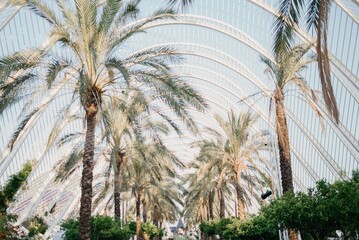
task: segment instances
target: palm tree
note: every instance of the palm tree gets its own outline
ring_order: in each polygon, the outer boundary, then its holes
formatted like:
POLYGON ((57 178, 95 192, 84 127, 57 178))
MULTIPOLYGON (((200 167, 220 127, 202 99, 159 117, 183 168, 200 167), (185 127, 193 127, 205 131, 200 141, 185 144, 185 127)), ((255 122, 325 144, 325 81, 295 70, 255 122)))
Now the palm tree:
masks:
POLYGON ((182 186, 178 183, 176 183, 174 178, 164 176, 162 182, 161 180, 160 185, 156 185, 149 189, 149 195, 151 200, 149 209, 153 209, 150 211, 152 214, 152 221, 155 226, 160 227, 164 221, 173 222, 177 220, 180 216, 179 206, 183 206, 181 190, 182 186))
POLYGON ((261 59, 267 66, 268 77, 275 83, 275 89, 272 95, 272 100, 274 104, 276 113, 276 124, 278 139, 278 143, 280 159, 280 164, 283 194, 289 192, 293 192, 293 186, 290 151, 290 144, 285 109, 285 89, 290 85, 295 85, 306 100, 315 111, 320 118, 321 114, 315 104, 317 100, 315 92, 310 89, 300 74, 301 71, 314 61, 313 56, 306 57, 306 53, 310 50, 311 45, 300 45, 293 47, 289 52, 283 52, 277 57, 277 64, 262 56, 261 59))
MULTIPOLYGON (((175 166, 179 167, 183 167, 182 163, 162 144, 158 143, 148 143, 145 141, 136 141, 135 147, 131 148, 131 151, 127 157, 131 158, 131 163, 127 166, 128 170, 126 172, 128 180, 124 182, 127 188, 131 189, 132 194, 135 196, 136 212, 136 236, 138 240, 141 234, 140 229, 141 220, 140 218, 141 212, 140 210, 142 202, 146 202, 152 198, 152 192, 160 191, 164 194, 170 192, 164 188, 163 183, 165 179, 170 178, 174 179, 179 177, 175 170, 175 166)), ((174 207, 177 204, 173 203, 174 207)), ((147 213, 146 208, 144 213, 147 213)), ((172 202, 177 198, 171 200, 172 202)))
MULTIPOLYGON (((245 205, 250 203, 250 197, 245 189, 246 184, 251 195, 251 185, 271 185, 270 179, 257 166, 256 160, 266 162, 261 156, 261 152, 268 150, 270 144, 267 138, 267 133, 263 132, 256 132, 250 133, 256 121, 257 117, 249 113, 242 113, 237 116, 232 110, 228 115, 228 120, 225 120, 221 117, 217 115, 215 117, 220 126, 221 133, 212 129, 208 129, 211 139, 196 142, 193 144, 201 149, 195 161, 188 166, 196 172, 188 175, 185 180, 189 183, 190 187, 186 195, 186 203, 184 211, 184 215, 187 223, 193 224, 213 218, 213 200, 219 205, 219 216, 224 217, 226 208, 225 201, 231 189, 236 191, 236 202, 239 207, 236 214, 241 219, 245 219, 244 209, 245 205), (213 199, 214 193, 218 198, 213 199)), ((257 191, 261 190, 257 188, 257 191)))
POLYGON ((204 197, 208 198, 209 209, 209 218, 213 220, 213 212, 214 196, 217 192, 217 200, 219 203, 219 217, 224 219, 225 215, 226 207, 225 203, 226 195, 230 192, 229 187, 230 180, 227 175, 229 175, 228 170, 223 163, 221 156, 218 155, 217 146, 215 142, 207 140, 203 140, 193 144, 193 145, 197 145, 200 149, 199 153, 196 157, 195 161, 191 163, 188 167, 195 170, 195 174, 189 174, 185 181, 189 181, 192 182, 188 185, 194 186, 187 191, 198 191, 198 188, 202 190, 205 195, 204 197))
MULTIPOLYGON (((178 62, 179 58, 175 55, 175 51, 167 47, 154 48, 141 51, 121 59, 117 53, 119 49, 131 36, 140 31, 148 23, 173 16, 173 10, 159 10, 144 21, 138 22, 131 25, 125 25, 137 14, 139 1, 128 3, 121 1, 105 1, 100 3, 95 0, 82 0, 76 1, 75 8, 65 5, 63 0, 57 1, 57 6, 61 14, 61 19, 42 1, 18 0, 12 0, 12 3, 27 7, 36 14, 45 19, 52 27, 49 36, 49 42, 44 48, 18 52, 0 60, 0 70, 2 81, 2 92, 0 105, 1 112, 7 107, 29 96, 38 96, 39 89, 49 89, 58 88, 65 85, 67 89, 72 91, 75 97, 69 105, 80 104, 85 113, 86 127, 86 132, 83 156, 83 168, 81 184, 80 239, 90 239, 90 226, 94 156, 94 142, 96 121, 104 99, 112 93, 120 95, 123 87, 132 88, 141 84, 152 88, 159 93, 159 99, 176 109, 175 114, 187 120, 186 104, 199 109, 203 109, 203 101, 192 88, 182 82, 171 74, 169 69, 162 65, 167 61, 173 61, 178 62), (55 51, 60 46, 67 56, 59 56, 55 51), (24 89, 32 89, 31 94, 24 94, 24 89), (47 73, 45 81, 42 77, 43 73, 47 73), (136 85, 132 82, 141 83, 136 85), (182 99, 182 94, 186 95, 182 99)), ((33 118, 34 114, 49 105, 50 100, 27 115, 19 128, 22 129, 33 118)), ((10 147, 16 142, 19 132, 17 130, 10 143, 10 147)), ((187 125, 193 125, 193 121, 187 121, 187 125)))
MULTIPOLYGON (((275 106, 276 116, 276 124, 278 143, 280 162, 281 181, 283 194, 288 193, 293 193, 293 184, 290 149, 290 144, 285 109, 285 88, 292 84, 296 86, 309 104, 315 111, 318 117, 321 119, 321 114, 316 105, 317 98, 314 91, 312 91, 301 76, 300 71, 304 69, 309 64, 314 61, 314 57, 305 57, 306 53, 310 50, 311 45, 298 45, 285 52, 281 52, 277 57, 277 64, 275 64, 268 59, 264 57, 261 58, 268 68, 268 74, 275 84, 275 90, 273 91, 272 100, 275 106)), ((293 230, 289 230, 290 239, 294 240, 297 239, 297 233, 293 230)))
POLYGON ((307 2, 303 0, 296 1, 286 0, 281 0, 279 7, 279 16, 276 18, 274 30, 275 35, 274 40, 274 49, 275 55, 280 57, 281 54, 286 52, 291 51, 291 46, 293 39, 294 31, 298 26, 303 8, 307 6, 306 17, 306 22, 308 31, 313 27, 317 35, 316 44, 316 49, 318 57, 318 66, 322 89, 323 94, 326 106, 330 114, 338 124, 339 120, 339 112, 331 83, 331 79, 329 59, 327 44, 327 35, 331 0, 311 0, 307 2))
POLYGON ((248 174, 253 177, 248 177, 247 179, 255 178, 259 180, 258 176, 263 177, 266 184, 270 184, 267 176, 257 167, 256 160, 261 161, 266 161, 261 156, 261 152, 264 151, 269 150, 268 134, 264 131, 251 133, 253 127, 256 122, 258 117, 248 112, 241 113, 237 116, 232 110, 228 115, 227 121, 218 115, 215 116, 215 117, 224 135, 212 130, 212 134, 217 138, 216 143, 211 150, 212 152, 216 152, 216 155, 221 157, 225 167, 230 169, 230 172, 236 192, 236 202, 238 206, 237 213, 240 219, 245 219, 245 205, 251 201, 247 196, 243 187, 242 179, 248 174), (253 173, 257 171, 257 175, 253 173))

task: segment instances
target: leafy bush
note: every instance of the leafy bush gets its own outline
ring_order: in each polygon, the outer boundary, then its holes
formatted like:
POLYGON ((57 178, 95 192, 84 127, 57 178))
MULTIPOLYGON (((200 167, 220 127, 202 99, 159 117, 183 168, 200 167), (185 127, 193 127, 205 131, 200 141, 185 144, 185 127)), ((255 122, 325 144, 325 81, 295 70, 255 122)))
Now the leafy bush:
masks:
POLYGON ((280 198, 273 200, 269 205, 262 207, 258 216, 255 216, 247 220, 243 221, 231 218, 213 220, 205 222, 200 225, 200 230, 208 236, 219 235, 225 239, 256 240, 265 240, 278 239, 278 229, 290 228, 299 230, 304 239, 318 240, 325 239, 332 236, 336 236, 336 231, 339 229, 345 239, 358 239, 359 229, 359 171, 354 171, 351 179, 338 181, 331 184, 323 180, 317 182, 316 188, 310 188, 307 193, 299 192, 295 194, 287 194, 280 198))
POLYGON ((28 229, 29 231, 28 237, 33 237, 39 234, 44 234, 48 228, 47 224, 45 223, 43 218, 38 216, 34 216, 34 217, 25 221, 22 225, 28 229))
MULTIPOLYGON (((92 231, 91 238, 93 240, 127 240, 136 233, 130 228, 130 224, 126 224, 121 227, 120 221, 107 216, 96 216, 91 218, 91 227, 92 231)), ((64 236, 63 236, 65 240, 77 240, 79 232, 79 220, 69 219, 61 223, 61 229, 65 231, 64 236)))
POLYGON ((141 223, 141 230, 148 235, 148 237, 152 238, 155 237, 161 237, 165 234, 163 234, 163 230, 160 228, 151 223, 147 222, 148 223, 141 223))
POLYGON ((26 163, 20 172, 11 176, 7 181, 5 185, 0 192, 0 239, 18 239, 17 233, 14 230, 12 225, 16 220, 17 216, 9 214, 6 211, 9 205, 13 200, 16 193, 20 188, 26 180, 32 169, 32 165, 30 163, 26 163))
POLYGON ((307 193, 300 192, 295 195, 289 194, 282 197, 271 202, 269 206, 265 207, 261 210, 267 219, 278 224, 283 228, 291 228, 298 229, 306 239, 325 239, 330 236, 335 236, 337 229, 341 231, 346 239, 355 239, 359 231, 359 172, 355 171, 351 179, 347 180, 337 181, 331 184, 323 180, 317 182, 316 188, 310 188, 307 193))
POLYGON ((211 236, 218 235, 222 236, 222 233, 227 229, 228 225, 232 224, 234 221, 238 221, 237 219, 233 218, 225 218, 221 219, 216 219, 205 222, 200 224, 200 226, 199 226, 202 233, 206 234, 207 236, 211 236))
POLYGON ((10 177, 7 181, 5 185, 0 193, 0 211, 5 212, 7 208, 9 203, 12 202, 14 197, 16 193, 20 188, 26 180, 32 169, 32 165, 30 163, 26 163, 20 172, 11 176, 10 177))
POLYGON ((226 218, 213 220, 200 224, 200 230, 205 234, 209 236, 218 235, 226 239, 256 240, 271 240, 278 239, 278 232, 277 228, 270 225, 262 215, 260 215, 251 218, 251 219, 243 221, 235 218, 226 218))
POLYGON ((11 225, 11 222, 15 221, 16 219, 17 218, 12 215, 10 215, 5 212, 0 211, 0 239, 16 239, 17 236, 11 225))
POLYGON ((221 235, 226 239, 230 239, 253 240, 275 240, 279 239, 278 230, 277 226, 275 224, 274 226, 269 222, 267 220, 263 215, 259 215, 253 217, 250 219, 243 221, 237 220, 239 219, 234 219, 233 222, 227 225, 225 230, 223 230, 221 235))
MULTIPOLYGON (((136 222, 130 222, 121 226, 121 222, 108 216, 98 216, 91 217, 91 227, 92 231, 91 238, 93 240, 127 240, 136 233, 136 222)), ((65 240, 77 240, 79 232, 79 220, 69 219, 62 222, 61 225, 61 229, 65 231, 64 236, 63 236, 65 240)), ((142 232, 146 233, 148 237, 152 238, 155 237, 163 237, 163 230, 150 223, 142 223, 141 228, 142 232)))

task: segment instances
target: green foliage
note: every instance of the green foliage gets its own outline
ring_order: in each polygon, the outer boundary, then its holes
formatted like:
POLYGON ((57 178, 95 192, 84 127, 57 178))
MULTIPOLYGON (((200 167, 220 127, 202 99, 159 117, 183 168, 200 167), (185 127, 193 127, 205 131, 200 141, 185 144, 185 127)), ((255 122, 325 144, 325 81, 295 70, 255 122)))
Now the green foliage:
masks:
POLYGON ((208 221, 201 223, 199 227, 200 227, 201 232, 204 233, 209 236, 217 235, 221 235, 227 228, 227 226, 238 220, 234 218, 223 218, 221 219, 216 219, 208 221))
POLYGON ((28 229, 29 231, 28 237, 33 237, 39 234, 44 234, 48 228, 48 226, 45 222, 43 218, 38 216, 34 216, 34 217, 25 221, 22 225, 28 229))
MULTIPOLYGON (((136 222, 130 222, 126 224, 121 224, 121 222, 108 216, 98 216, 91 217, 91 230, 92 228, 91 240, 127 240, 136 233, 136 222)), ((69 219, 61 223, 61 229, 65 231, 64 236, 63 236, 65 240, 77 240, 79 232, 79 220, 69 219)), ((147 234, 147 236, 151 238, 156 237, 163 237, 163 230, 157 227, 151 223, 141 223, 141 228, 142 232, 147 234)))
POLYGON ((62 222, 61 225, 61 229, 65 231, 64 236, 63 236, 65 240, 73 240, 78 239, 79 229, 79 221, 77 220, 71 219, 67 219, 67 220, 62 222))
POLYGON ((20 188, 26 180, 28 176, 32 169, 31 163, 27 163, 20 172, 11 176, 10 177, 0 193, 0 239, 17 239, 17 235, 12 226, 13 222, 15 222, 17 216, 9 214, 6 211, 8 207, 9 203, 13 201, 16 193, 20 188))
POLYGON ((16 219, 16 217, 12 215, 10 215, 5 212, 0 211, 0 239, 16 239, 16 234, 15 232, 11 226, 11 222, 15 221, 16 219))
POLYGON ((326 239, 330 236, 335 236, 338 229, 343 233, 345 239, 356 239, 359 232, 359 170, 352 173, 352 178, 348 180, 337 181, 331 184, 322 180, 316 183, 316 188, 308 189, 307 193, 300 192, 296 194, 287 194, 280 198, 274 200, 268 205, 263 207, 258 215, 244 221, 233 218, 221 219, 213 220, 205 222, 200 225, 200 230, 208 236, 219 235, 225 239, 256 240, 265 240, 278 239, 278 228, 289 228, 299 230, 303 239, 318 240, 326 239))
MULTIPOLYGON (((91 218, 91 227, 92 231, 91 238, 93 240, 128 240, 131 236, 136 233, 130 229, 130 225, 126 224, 122 228, 119 220, 106 216, 96 216, 91 218)), ((61 223, 61 229, 65 231, 64 236, 64 240, 77 240, 79 232, 79 224, 78 220, 69 219, 61 223)))
POLYGON ((0 193, 0 211, 5 212, 7 208, 9 203, 12 202, 15 195, 22 185, 26 180, 32 169, 32 165, 30 163, 26 163, 20 172, 11 176, 10 177, 0 193))
POLYGON ((146 233, 150 238, 157 237, 161 237, 165 234, 163 234, 163 230, 160 228, 159 228, 153 224, 148 222, 144 223, 141 223, 141 228, 142 232, 146 233))
POLYGON ((204 233, 209 236, 218 235, 225 239, 255 240, 274 240, 278 239, 278 231, 276 226, 271 225, 263 215, 259 215, 243 221, 235 218, 226 218, 213 220, 200 224, 200 230, 204 233))
POLYGON ((325 239, 329 236, 335 235, 335 230, 340 230, 347 239, 354 239, 359 230, 359 177, 357 170, 351 179, 347 180, 337 181, 332 184, 326 182, 322 180, 316 183, 316 188, 310 189, 305 193, 300 192, 295 195, 289 194, 282 197, 271 202, 269 206, 265 207, 261 210, 267 220, 274 224, 277 223, 283 228, 292 228, 297 229, 301 232, 302 236, 306 236, 307 239, 325 239))
POLYGON ((226 239, 230 239, 253 240, 275 240, 279 239, 278 230, 276 225, 272 226, 263 215, 259 215, 253 217, 250 219, 242 221, 235 219, 231 225, 230 223, 224 231, 223 230, 222 236, 226 239))

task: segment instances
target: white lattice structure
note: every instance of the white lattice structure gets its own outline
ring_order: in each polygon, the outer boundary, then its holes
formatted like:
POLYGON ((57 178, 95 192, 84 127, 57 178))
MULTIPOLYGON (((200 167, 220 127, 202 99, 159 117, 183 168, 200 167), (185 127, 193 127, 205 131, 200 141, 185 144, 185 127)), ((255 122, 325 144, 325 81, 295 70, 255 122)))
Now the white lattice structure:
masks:
MULTIPOLYGON (((199 91, 208 102, 210 108, 206 113, 192 112, 201 127, 213 126, 215 122, 212 117, 214 113, 225 115, 227 110, 233 109, 237 111, 251 109, 261 116, 256 128, 266 129, 275 137, 274 114, 269 113, 269 95, 273 85, 264 73, 265 66, 259 62, 259 55, 264 55, 271 59, 272 37, 272 28, 276 12, 277 0, 228 0, 224 1, 196 0, 192 6, 179 15, 176 20, 170 19, 151 25, 147 28, 147 34, 136 35, 125 50, 129 53, 155 46, 170 45, 177 49, 186 59, 185 63, 172 66, 175 72, 199 91), (263 92, 255 98, 246 97, 259 92, 263 92)), ((317 106, 323 111, 325 130, 321 129, 319 122, 312 110, 303 102, 294 90, 287 98, 286 102, 291 148, 293 173, 296 190, 304 191, 318 180, 324 178, 330 181, 348 177, 354 169, 359 168, 359 45, 359 6, 357 0, 334 0, 331 9, 328 36, 333 86, 340 111, 340 122, 338 126, 329 116, 322 105, 317 106)), ((12 150, 6 148, 11 135, 17 127, 19 116, 22 107, 20 103, 5 111, 0 117, 0 186, 12 174, 18 171, 27 160, 34 160, 36 164, 25 189, 18 193, 16 202, 10 209, 19 215, 19 221, 35 214, 48 213, 46 220, 50 225, 48 236, 53 228, 63 219, 78 211, 80 191, 80 171, 65 182, 60 184, 54 181, 55 175, 53 169, 57 162, 69 153, 69 147, 47 151, 46 142, 49 133, 55 123, 56 112, 60 110, 63 99, 57 99, 30 122, 12 150)), ((0 5, 0 57, 25 48, 46 45, 46 33, 50 30, 47 23, 27 10, 11 6, 5 0, 0 5)), ((174 135, 167 138, 168 146, 185 160, 189 160, 194 156, 189 147, 184 145, 196 139, 191 135, 187 135, 181 140, 174 135)), ((313 89, 320 89, 317 67, 314 63, 302 75, 313 89)), ((143 1, 143 13, 150 13, 162 5, 165 1, 159 0, 143 1)), ((272 166, 267 166, 278 186, 278 169, 276 157, 267 156, 272 166)), ((296 41, 312 41, 312 36, 300 29, 296 41)), ((50 90, 47 97, 67 90, 59 88, 50 90)), ((65 128, 65 132, 72 132, 79 124, 65 128)), ((104 169, 99 165, 97 173, 100 177, 104 169)), ((46 103, 46 98, 40 98, 36 104, 46 103)), ((48 0, 49 6, 54 7, 54 1, 48 0)), ((104 211, 102 207, 98 207, 95 211, 104 211)))

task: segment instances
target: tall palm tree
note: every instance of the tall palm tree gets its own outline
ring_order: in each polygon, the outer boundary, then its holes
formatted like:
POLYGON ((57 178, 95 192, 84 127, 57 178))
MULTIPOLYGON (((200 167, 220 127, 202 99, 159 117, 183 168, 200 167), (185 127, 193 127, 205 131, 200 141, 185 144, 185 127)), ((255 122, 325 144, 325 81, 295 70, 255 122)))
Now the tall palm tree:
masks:
POLYGON ((256 178, 259 180, 258 176, 263 177, 266 184, 269 184, 269 179, 257 166, 256 161, 267 161, 261 157, 261 152, 269 150, 269 144, 267 133, 263 131, 260 132, 256 131, 251 133, 258 117, 248 112, 244 112, 237 115, 232 111, 228 114, 227 121, 218 115, 214 116, 224 134, 224 136, 214 130, 212 133, 216 138, 216 144, 211 151, 216 153, 216 155, 221 157, 225 167, 230 169, 230 172, 236 192, 237 213, 240 219, 245 219, 245 212, 246 198, 248 204, 250 200, 246 195, 243 185, 242 179, 248 174, 253 177, 246 178, 249 179, 256 178), (254 172, 258 172, 255 175, 254 172))
MULTIPOLYGON (((0 106, 1 111, 7 107, 29 96, 38 96, 39 89, 52 89, 65 85, 67 89, 72 91, 74 97, 70 105, 80 104, 84 112, 84 118, 86 122, 86 132, 83 157, 83 168, 81 184, 80 239, 90 239, 90 226, 94 156, 94 142, 96 121, 104 99, 112 92, 119 94, 124 86, 128 88, 136 86, 135 82, 152 87, 160 94, 159 99, 176 109, 175 113, 186 120, 187 112, 184 105, 190 105, 202 110, 203 101, 192 88, 183 83, 172 75, 169 70, 163 66, 164 62, 172 60, 178 62, 178 57, 174 56, 175 52, 167 47, 147 49, 123 58, 118 55, 118 51, 129 38, 141 30, 148 23, 173 16, 173 10, 159 10, 144 21, 138 22, 131 25, 125 25, 137 14, 139 1, 129 3, 125 1, 113 1, 81 0, 75 1, 74 8, 65 4, 62 0, 56 1, 61 17, 56 14, 43 2, 39 0, 12 0, 13 4, 24 6, 46 20, 51 26, 49 41, 45 47, 15 53, 0 60, 1 85, 2 91, 0 106), (59 47, 67 56, 56 54, 59 47), (24 93, 24 89, 30 89, 32 94, 24 93), (45 80, 42 76, 46 73, 45 80), (182 93, 186 96, 182 99, 182 93)), ((19 129, 24 128, 37 112, 48 106, 49 102, 37 108, 26 116, 19 129)), ((14 145, 20 131, 16 131, 9 145, 14 145)), ((193 125, 193 121, 187 121, 187 125, 193 125)))
POLYGON ((190 174, 185 180, 192 182, 188 185, 195 187, 193 189, 191 188, 187 191, 199 191, 195 189, 200 187, 204 193, 208 193, 209 207, 209 217, 213 219, 213 201, 211 201, 212 196, 216 192, 217 199, 219 206, 219 217, 224 219, 225 215, 226 207, 225 202, 226 196, 230 192, 229 187, 230 180, 228 177, 229 175, 228 170, 223 163, 221 156, 217 155, 218 153, 215 141, 204 140, 193 144, 198 146, 200 149, 200 153, 196 156, 195 161, 190 164, 189 168, 195 170, 195 174, 190 174))
POLYGON ((330 8, 332 0, 312 0, 308 1, 300 0, 281 0, 279 7, 279 16, 276 18, 274 30, 275 35, 274 40, 274 49, 275 55, 280 55, 284 52, 290 51, 293 39, 294 33, 299 24, 304 7, 307 7, 306 16, 306 23, 308 32, 312 27, 315 31, 317 36, 316 43, 316 49, 318 57, 318 67, 325 104, 330 114, 338 124, 339 120, 339 112, 331 83, 331 79, 329 57, 327 43, 327 37, 329 17, 330 8))
POLYGON ((136 211, 136 236, 138 240, 140 236, 140 227, 141 221, 140 217, 141 213, 140 209, 142 201, 151 198, 153 188, 158 190, 163 189, 162 182, 168 177, 172 178, 177 178, 178 176, 175 170, 175 166, 179 167, 183 167, 182 163, 162 144, 154 143, 148 143, 144 141, 136 141, 136 147, 131 148, 131 152, 128 157, 131 158, 131 164, 128 165, 128 170, 126 173, 128 177, 128 181, 125 181, 125 185, 130 188, 132 193, 135 197, 136 211))
POLYGON ((261 59, 267 66, 266 73, 267 71, 269 77, 275 83, 275 89, 272 94, 272 100, 274 104, 276 113, 276 124, 278 139, 278 143, 280 159, 280 166, 283 194, 289 192, 293 192, 293 186, 291 162, 290 149, 290 144, 285 109, 285 90, 288 86, 292 85, 296 86, 304 98, 315 111, 317 115, 321 118, 321 114, 316 105, 317 98, 315 92, 311 90, 300 74, 300 72, 316 59, 311 56, 306 55, 310 49, 311 45, 298 45, 287 51, 280 54, 277 59, 277 64, 262 56, 261 59))
POLYGON ((205 140, 193 143, 200 148, 200 152, 196 157, 196 161, 192 163, 189 167, 196 170, 194 174, 189 174, 185 180, 189 183, 190 187, 186 195, 186 203, 184 211, 186 222, 190 224, 211 219, 213 194, 217 192, 216 204, 219 205, 219 216, 224 217, 226 208, 225 201, 231 189, 235 189, 236 193, 235 201, 239 207, 236 213, 243 220, 245 216, 244 211, 245 204, 250 204, 251 199, 245 188, 246 184, 250 190, 252 185, 271 185, 269 177, 257 165, 256 160, 266 162, 261 156, 261 152, 269 149, 270 143, 265 132, 251 132, 252 128, 256 121, 257 117, 249 113, 242 113, 237 116, 232 110, 228 115, 228 121, 217 115, 215 117, 220 126, 221 133, 212 129, 208 129, 211 140, 205 140))
MULTIPOLYGON (((306 100, 316 113, 320 120, 322 116, 316 105, 317 97, 315 96, 315 92, 311 90, 302 77, 300 73, 306 66, 314 61, 314 57, 306 57, 306 55, 310 49, 311 45, 298 45, 288 50, 290 51, 282 52, 277 55, 277 65, 264 57, 261 58, 263 62, 267 65, 268 76, 272 79, 275 84, 275 90, 273 91, 272 100, 275 106, 276 116, 276 124, 278 143, 280 162, 281 181, 283 194, 288 193, 293 193, 293 184, 290 149, 290 143, 287 124, 285 106, 285 89, 290 85, 295 85, 306 100)), ((293 240, 297 239, 297 235, 295 231, 290 229, 289 231, 290 239, 293 240)))

